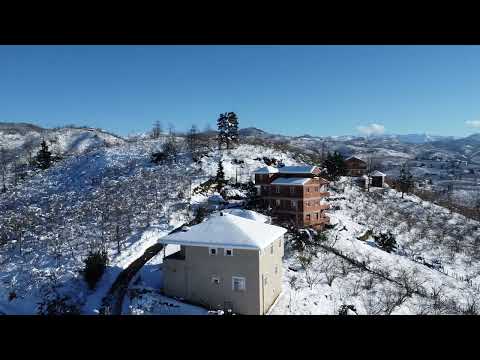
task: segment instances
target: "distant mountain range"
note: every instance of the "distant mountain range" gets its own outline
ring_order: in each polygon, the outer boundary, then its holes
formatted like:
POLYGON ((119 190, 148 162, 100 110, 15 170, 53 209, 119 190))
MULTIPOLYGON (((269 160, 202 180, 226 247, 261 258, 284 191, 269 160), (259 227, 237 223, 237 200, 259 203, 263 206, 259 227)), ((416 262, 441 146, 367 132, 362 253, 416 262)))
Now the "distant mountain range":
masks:
MULTIPOLYGON (((341 141, 347 141, 355 139, 365 139, 365 136, 344 135, 336 136, 315 136, 310 134, 306 134, 299 136, 289 136, 269 133, 255 127, 248 127, 240 130, 239 132, 241 136, 247 136, 270 138, 275 137, 294 138, 298 139, 302 138, 307 139, 321 139, 341 141)), ((443 140, 453 140, 456 138, 452 136, 444 136, 425 134, 412 134, 398 135, 394 134, 390 135, 379 135, 371 136, 370 139, 397 140, 404 143, 419 144, 443 140)), ((480 134, 475 134, 470 136, 471 137, 477 136, 480 142, 480 134)))
MULTIPOLYGON (((280 142, 289 144, 293 147, 312 154, 320 154, 324 151, 338 151, 345 156, 355 155, 364 156, 372 154, 382 159, 395 162, 408 158, 428 159, 433 158, 456 159, 467 160, 480 163, 480 133, 461 138, 450 136, 441 136, 426 134, 404 134, 400 135, 388 134, 368 137, 351 135, 333 136, 318 136, 310 134, 306 134, 299 136, 290 136, 270 133, 255 127, 247 127, 239 130, 240 135, 247 139, 264 139, 269 142, 280 142)), ((100 146, 110 146, 127 141, 121 137, 101 129, 70 126, 59 128, 47 129, 28 123, 10 123, 0 122, 0 146, 10 151, 24 150, 28 147, 36 150, 44 137, 50 144, 53 151, 59 154, 76 154, 85 152, 100 146)), ((146 132, 133 137, 129 137, 128 142, 148 137, 150 133, 146 132)), ((211 135, 217 134, 215 130, 210 130, 211 135)))

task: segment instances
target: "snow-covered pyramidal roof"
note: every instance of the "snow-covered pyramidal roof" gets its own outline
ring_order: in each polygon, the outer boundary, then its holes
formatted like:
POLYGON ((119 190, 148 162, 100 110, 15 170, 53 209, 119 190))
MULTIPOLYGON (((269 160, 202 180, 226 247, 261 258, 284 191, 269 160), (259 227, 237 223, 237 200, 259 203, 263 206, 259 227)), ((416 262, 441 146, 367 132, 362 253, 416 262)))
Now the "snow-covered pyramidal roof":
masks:
POLYGON ((181 231, 170 234, 160 239, 159 242, 169 244, 176 244, 193 246, 218 247, 246 249, 263 249, 284 234, 287 230, 281 227, 262 223, 258 221, 252 220, 229 214, 223 213, 223 215, 216 215, 211 217, 202 223, 193 226, 186 231, 181 231))

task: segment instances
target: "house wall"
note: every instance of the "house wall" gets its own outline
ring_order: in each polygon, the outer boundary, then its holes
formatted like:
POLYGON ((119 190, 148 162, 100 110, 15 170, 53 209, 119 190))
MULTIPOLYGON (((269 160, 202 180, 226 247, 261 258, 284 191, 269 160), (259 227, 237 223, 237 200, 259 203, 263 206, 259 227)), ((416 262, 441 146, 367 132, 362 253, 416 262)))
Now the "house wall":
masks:
POLYGON ((348 176, 360 176, 366 174, 367 168, 367 163, 361 160, 357 159, 352 159, 348 160, 345 160, 346 171, 348 176))
POLYGON ((189 301, 214 309, 224 309, 229 302, 233 311, 240 314, 253 315, 264 314, 281 292, 282 278, 282 259, 284 251, 283 236, 272 243, 273 255, 269 246, 262 251, 256 250, 233 249, 233 256, 225 256, 224 248, 217 248, 217 255, 209 255, 209 247, 185 246, 185 260, 165 259, 164 264, 164 293, 169 296, 181 297, 189 301), (232 276, 245 277, 246 291, 233 291, 232 284, 232 276), (216 284, 211 281, 213 277, 219 278, 220 283, 216 284))
POLYGON ((265 314, 280 294, 282 290, 282 273, 283 275, 282 259, 284 255, 284 238, 282 236, 260 252, 260 285, 261 304, 263 303, 261 310, 265 314))

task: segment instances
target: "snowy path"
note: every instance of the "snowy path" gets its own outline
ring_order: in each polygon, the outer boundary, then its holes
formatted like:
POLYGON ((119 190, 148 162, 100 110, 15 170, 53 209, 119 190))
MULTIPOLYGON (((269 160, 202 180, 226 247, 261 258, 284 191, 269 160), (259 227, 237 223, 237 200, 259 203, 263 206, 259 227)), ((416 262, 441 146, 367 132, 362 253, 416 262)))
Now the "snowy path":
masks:
POLYGON ((164 244, 156 243, 148 248, 143 255, 134 261, 125 269, 120 273, 110 289, 103 302, 100 312, 102 314, 122 315, 122 306, 124 297, 130 282, 141 268, 151 259, 159 253, 164 248, 164 244))
POLYGON ((99 314, 102 300, 107 294, 109 290, 123 270, 125 269, 143 254, 146 250, 155 245, 158 239, 169 232, 166 228, 166 226, 159 226, 150 228, 142 233, 139 240, 135 241, 138 235, 132 236, 131 245, 111 261, 110 264, 102 278, 97 285, 96 291, 89 296, 83 308, 82 314, 91 314, 89 315, 99 314))

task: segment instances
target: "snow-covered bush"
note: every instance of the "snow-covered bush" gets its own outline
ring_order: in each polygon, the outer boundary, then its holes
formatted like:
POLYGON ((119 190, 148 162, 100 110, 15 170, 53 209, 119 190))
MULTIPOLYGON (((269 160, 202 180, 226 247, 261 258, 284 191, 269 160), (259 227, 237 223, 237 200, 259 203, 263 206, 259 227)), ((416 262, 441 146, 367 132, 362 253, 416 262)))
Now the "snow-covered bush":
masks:
POLYGON ((106 251, 100 251, 98 250, 89 252, 84 262, 85 263, 85 267, 83 271, 83 276, 89 287, 89 288, 93 290, 105 271, 108 261, 108 256, 106 251))

